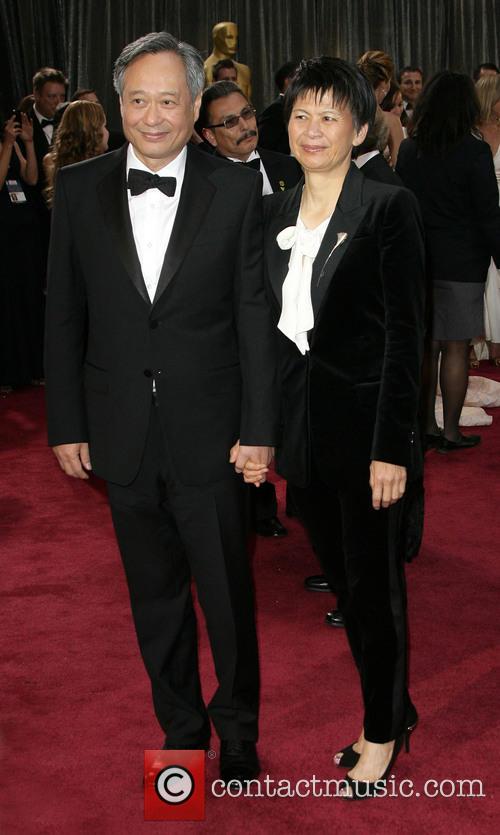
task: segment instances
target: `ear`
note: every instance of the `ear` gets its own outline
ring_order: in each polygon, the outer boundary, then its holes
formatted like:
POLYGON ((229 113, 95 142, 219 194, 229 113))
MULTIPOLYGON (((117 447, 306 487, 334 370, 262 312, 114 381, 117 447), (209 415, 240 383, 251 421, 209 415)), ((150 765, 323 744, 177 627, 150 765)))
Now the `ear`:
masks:
POLYGON ((120 95, 119 101, 120 109, 120 113, 123 120, 123 100, 121 96, 120 95))
POLYGON ((215 135, 211 129, 207 128, 203 128, 202 131, 203 138, 213 146, 214 148, 217 147, 217 143, 215 135))
POLYGON ((356 134, 352 144, 354 146, 358 146, 362 144, 366 137, 368 130, 368 125, 367 123, 361 127, 360 131, 356 134))
POLYGON ((193 104, 193 114, 194 118, 193 121, 196 122, 198 118, 201 105, 201 92, 196 98, 193 104))

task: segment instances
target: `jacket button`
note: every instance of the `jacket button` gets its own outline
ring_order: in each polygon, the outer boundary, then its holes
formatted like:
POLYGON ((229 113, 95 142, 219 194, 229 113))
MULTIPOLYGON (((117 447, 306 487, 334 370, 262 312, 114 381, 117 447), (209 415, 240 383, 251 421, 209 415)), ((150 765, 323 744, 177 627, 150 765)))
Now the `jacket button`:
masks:
POLYGON ((150 323, 150 327, 151 329, 155 329, 159 326, 159 322, 156 320, 152 320, 150 323))
POLYGON ((153 372, 149 369, 145 369, 144 372, 143 371, 145 377, 150 378, 153 376, 153 372))

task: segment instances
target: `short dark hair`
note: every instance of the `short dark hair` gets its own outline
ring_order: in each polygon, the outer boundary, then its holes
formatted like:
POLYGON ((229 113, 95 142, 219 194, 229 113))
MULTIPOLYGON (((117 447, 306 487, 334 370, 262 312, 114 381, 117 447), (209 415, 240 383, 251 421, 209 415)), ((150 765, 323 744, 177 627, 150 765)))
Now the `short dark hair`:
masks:
POLYGON ((467 75, 447 70, 436 73, 427 83, 417 101, 408 133, 415 139, 418 147, 422 152, 437 156, 443 156, 471 131, 480 119, 480 106, 473 80, 467 75))
POLYGON ((213 82, 216 82, 218 73, 221 69, 233 69, 237 70, 235 63, 232 59, 228 58, 219 60, 213 67, 212 70, 212 78, 213 82))
POLYGON ((397 77, 399 85, 401 84, 402 74, 410 72, 414 73, 417 72, 421 75, 423 81, 424 74, 422 68, 418 66, 414 65, 407 65, 400 70, 397 77))
POLYGON ((392 107, 394 106, 394 100, 397 94, 397 93, 401 93, 401 89, 399 85, 393 81, 391 81, 388 91, 384 98, 380 104, 381 109, 387 112, 391 111, 392 107))
POLYGON ((228 80, 223 80, 214 83, 205 89, 202 96, 201 105, 198 119, 196 125, 196 130, 206 128, 209 124, 209 107, 211 102, 218 99, 226 97, 233 93, 238 93, 244 97, 247 102, 248 99, 240 88, 235 82, 228 80))
POLYGON ((276 72, 274 77, 275 83, 280 93, 282 93, 284 89, 284 84, 287 78, 292 78, 294 74, 297 67, 297 62, 293 61, 289 61, 282 65, 276 72))
POLYGON ((77 101, 82 99, 86 95, 90 93, 97 95, 95 88, 78 88, 74 93, 71 98, 71 102, 77 101))
POLYGON ((351 112, 355 128, 358 132, 365 123, 371 126, 375 117, 377 105, 373 90, 369 82, 365 77, 356 67, 344 60, 336 57, 321 56, 309 59, 303 59, 298 66, 295 74, 287 89, 284 98, 283 110, 285 122, 288 123, 295 103, 298 98, 312 92, 319 100, 327 93, 331 92, 334 104, 347 106, 351 112))
POLYGON ((482 69, 494 71, 498 74, 500 74, 500 70, 496 64, 489 62, 485 62, 478 65, 474 70, 473 75, 474 81, 478 81, 480 77, 480 73, 482 69))
POLYGON ((49 67, 43 67, 38 70, 33 77, 32 82, 34 91, 40 93, 46 83, 58 83, 67 87, 68 81, 63 72, 57 69, 49 67))

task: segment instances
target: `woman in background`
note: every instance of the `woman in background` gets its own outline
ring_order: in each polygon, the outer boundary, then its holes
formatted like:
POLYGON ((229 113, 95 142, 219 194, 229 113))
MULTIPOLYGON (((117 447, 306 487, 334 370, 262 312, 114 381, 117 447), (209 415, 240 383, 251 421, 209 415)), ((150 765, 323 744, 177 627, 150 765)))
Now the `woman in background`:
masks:
POLYGON ((428 445, 434 445, 442 453, 474 446, 481 441, 478 435, 463 436, 459 430, 459 421, 468 383, 468 355, 470 341, 483 333, 483 304, 484 288, 491 256, 500 266, 500 213, 497 184, 490 147, 473 131, 479 120, 480 109, 473 82, 468 76, 449 71, 441 71, 430 80, 419 97, 409 129, 410 137, 401 144, 396 172, 418 198, 426 231, 427 277, 432 289, 433 316, 426 350, 424 404, 428 445), (439 378, 443 403, 444 428, 442 434, 436 422, 435 406, 439 363, 439 378))
POLYGON ((37 162, 33 142, 33 128, 26 114, 22 113, 20 122, 17 112, 5 122, 0 143, 0 247, 2 262, 0 273, 0 389, 2 394, 7 394, 14 388, 30 384, 39 384, 43 377, 42 349, 43 339, 43 258, 36 204, 30 188, 38 182, 37 162), (17 141, 22 140, 24 155, 17 141))
POLYGON ((104 111, 100 104, 83 100, 78 100, 67 105, 56 132, 55 138, 52 149, 44 158, 44 165, 47 181, 47 186, 45 190, 45 197, 49 206, 53 204, 55 179, 58 170, 64 166, 76 163, 102 154, 107 150, 109 133, 106 127, 106 119, 104 111))
POLYGON ((399 147, 404 138, 403 129, 399 117, 387 111, 382 111, 381 104, 389 92, 394 73, 394 65, 392 59, 385 52, 378 50, 372 50, 364 53, 358 60, 357 65, 373 87, 378 107, 383 114, 388 130, 388 150, 385 156, 392 167, 396 165, 399 147))
MULTIPOLYGON (((500 198, 500 75, 482 77, 476 84, 480 107, 480 117, 477 127, 483 138, 489 145, 491 149, 500 198)), ((489 358, 495 366, 500 366, 500 272, 492 259, 489 266, 485 292, 485 336, 488 347, 489 358)))

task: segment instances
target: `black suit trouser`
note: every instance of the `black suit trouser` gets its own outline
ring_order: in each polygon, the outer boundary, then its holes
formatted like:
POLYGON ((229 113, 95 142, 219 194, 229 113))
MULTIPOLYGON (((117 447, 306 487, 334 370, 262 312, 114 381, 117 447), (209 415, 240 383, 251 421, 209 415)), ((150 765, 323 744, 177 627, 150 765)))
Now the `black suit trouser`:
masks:
POLYGON ((289 485, 293 500, 310 536, 312 544, 326 576, 337 595, 339 608, 344 616, 346 631, 352 654, 359 673, 364 703, 364 732, 367 740, 381 744, 394 739, 403 731, 410 703, 407 688, 407 636, 406 591, 404 572, 404 540, 402 533, 403 499, 387 509, 374 510, 372 506, 368 462, 364 468, 354 463, 351 469, 345 464, 345 450, 339 450, 338 460, 344 462, 343 468, 325 468, 323 450, 314 450, 310 485, 306 489, 289 485))
POLYGON ((167 736, 169 746, 194 747, 207 745, 210 736, 209 715, 220 738, 255 740, 257 736, 259 677, 252 585, 245 535, 245 489, 239 477, 231 475, 223 481, 200 486, 185 486, 176 476, 160 424, 158 406, 154 404, 151 410, 150 426, 140 470, 132 483, 126 487, 107 482, 113 521, 128 583, 133 615, 141 653, 150 678, 156 715, 167 736), (202 699, 198 667, 196 619, 191 594, 191 578, 195 581, 199 601, 205 616, 219 686, 207 708, 202 699))

